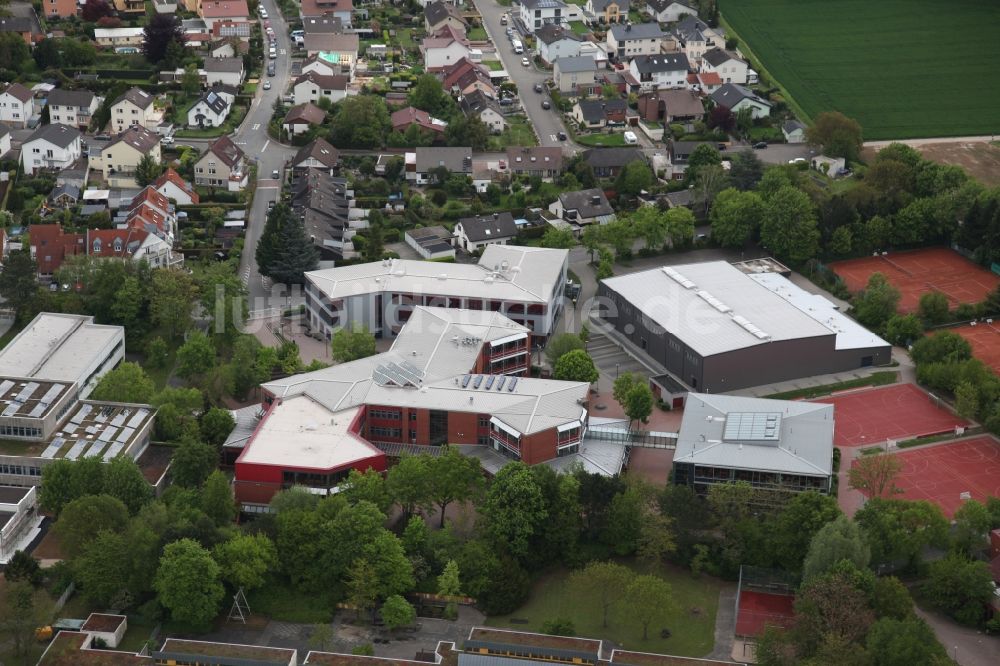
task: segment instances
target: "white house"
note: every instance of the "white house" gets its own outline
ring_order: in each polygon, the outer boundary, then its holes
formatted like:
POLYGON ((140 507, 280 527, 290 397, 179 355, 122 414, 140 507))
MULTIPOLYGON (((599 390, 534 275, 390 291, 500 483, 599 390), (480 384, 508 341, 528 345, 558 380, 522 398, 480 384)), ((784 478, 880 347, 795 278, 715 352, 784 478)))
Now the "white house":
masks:
POLYGON ((95 40, 98 46, 113 48, 116 53, 138 53, 142 46, 144 37, 144 27, 121 27, 119 28, 94 28, 94 34, 95 40))
POLYGON ((756 119, 770 116, 771 104, 746 88, 735 84, 725 84, 709 96, 716 105, 727 107, 735 114, 745 108, 751 109, 751 117, 756 119))
POLYGON ((690 15, 680 20, 674 28, 673 35, 677 43, 677 47, 684 52, 691 63, 700 63, 703 55, 707 51, 717 47, 722 48, 725 44, 725 34, 721 27, 713 29, 696 16, 690 15))
POLYGON ((561 58, 555 61, 553 79, 558 90, 563 93, 571 93, 585 95, 594 94, 598 87, 596 83, 596 62, 588 56, 578 56, 576 57, 561 58))
POLYGON ((501 134, 507 126, 507 122, 498 103, 481 91, 476 90, 461 98, 459 104, 461 108, 467 117, 477 117, 495 134, 501 134))
POLYGON ((60 124, 50 124, 39 127, 23 144, 21 150, 22 163, 25 173, 33 174, 40 169, 65 169, 71 166, 80 158, 82 153, 81 135, 78 129, 60 124))
POLYGON ((522 0, 520 7, 520 18, 527 30, 533 33, 548 23, 562 25, 568 23, 569 15, 566 4, 561 0, 522 0))
POLYGON ((351 78, 346 75, 335 75, 331 76, 318 74, 314 72, 309 72, 298 77, 293 84, 294 103, 297 105, 309 102, 316 103, 322 98, 328 98, 333 104, 345 98, 348 94, 347 90, 351 78))
POLYGON ((245 75, 242 57, 228 58, 209 57, 205 58, 204 65, 205 78, 206 84, 210 87, 216 84, 230 85, 238 88, 243 82, 245 75))
POLYGON ((654 55, 661 52, 662 40, 666 35, 656 23, 646 23, 634 25, 630 23, 623 24, 619 23, 612 26, 606 37, 609 55, 615 56, 620 60, 625 61, 631 58, 642 55, 654 55))
POLYGON ((536 52, 545 63, 551 64, 560 58, 580 56, 582 38, 563 26, 554 24, 547 24, 535 32, 536 42, 536 52))
POLYGON ((198 204, 200 199, 198 194, 191 183, 186 181, 172 168, 168 167, 164 172, 152 185, 157 191, 168 199, 174 200, 177 204, 184 205, 198 204))
POLYGON ((451 33, 451 29, 446 27, 438 36, 425 38, 421 46, 424 53, 425 69, 429 71, 443 69, 451 66, 465 58, 475 61, 481 60, 481 53, 475 58, 468 41, 464 38, 451 33))
POLYGON ((645 10, 646 15, 660 23, 673 23, 679 20, 683 15, 688 15, 697 17, 698 13, 696 9, 684 3, 673 0, 647 0, 645 10))
POLYGON ((219 127, 224 123, 230 112, 231 105, 227 99, 213 90, 208 90, 189 108, 187 116, 187 126, 197 128, 219 127))
POLYGON ((642 90, 653 90, 686 87, 689 64, 687 57, 682 53, 669 53, 656 55, 644 55, 633 58, 629 65, 629 70, 632 75, 639 83, 642 90))
POLYGON ((94 115, 103 100, 87 90, 72 90, 57 88, 49 93, 47 100, 50 122, 78 127, 80 129, 87 129, 94 115))
POLYGON ((119 133, 134 125, 138 125, 154 131, 163 120, 163 111, 155 108, 154 96, 134 86, 124 93, 112 103, 111 110, 112 131, 119 133))
POLYGON ((512 243, 517 235, 517 227, 513 217, 508 211, 475 217, 463 218, 458 221, 454 228, 454 245, 469 252, 473 252, 488 245, 498 244, 503 245, 512 243))
POLYGON ((0 121, 14 128, 25 128, 32 114, 32 94, 30 90, 19 83, 12 83, 0 95, 0 121))
POLYGON ((798 120, 787 120, 782 125, 782 133, 787 143, 804 143, 806 139, 805 134, 806 126, 798 120))
MULTIPOLYGON (((7 125, 0 123, 0 157, 2 157, 11 150, 11 133, 10 129, 7 125)), ((2 248, 0 248, 0 257, 2 257, 2 248)))
POLYGON ((749 65, 733 52, 719 48, 713 48, 702 55, 701 72, 706 73, 717 73, 723 83, 732 83, 745 86, 748 82, 749 65))

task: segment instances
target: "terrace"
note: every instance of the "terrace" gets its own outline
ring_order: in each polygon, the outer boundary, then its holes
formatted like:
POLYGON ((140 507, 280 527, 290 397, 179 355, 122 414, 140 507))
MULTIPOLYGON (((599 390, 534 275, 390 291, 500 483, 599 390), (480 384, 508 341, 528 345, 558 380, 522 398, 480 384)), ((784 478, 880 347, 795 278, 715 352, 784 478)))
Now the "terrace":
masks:
POLYGON ((600 640, 510 631, 480 627, 474 627, 464 647, 468 650, 484 649, 493 654, 513 654, 527 656, 539 656, 558 661, 570 661, 578 664, 578 660, 594 663, 599 659, 601 648, 600 640))
POLYGON ((152 657, 157 660, 198 661, 188 659, 195 656, 214 658, 222 658, 252 660, 254 664, 261 666, 273 664, 283 666, 294 663, 296 659, 296 651, 291 649, 187 640, 168 638, 164 643, 160 650, 152 652, 152 657))

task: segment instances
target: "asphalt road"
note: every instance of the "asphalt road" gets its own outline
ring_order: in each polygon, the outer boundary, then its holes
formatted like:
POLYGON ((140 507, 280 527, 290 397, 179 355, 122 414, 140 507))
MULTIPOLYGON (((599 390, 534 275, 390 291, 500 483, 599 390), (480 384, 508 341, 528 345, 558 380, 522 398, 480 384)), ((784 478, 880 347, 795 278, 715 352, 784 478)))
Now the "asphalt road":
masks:
POLYGON ((555 109, 546 110, 541 107, 542 100, 549 99, 547 93, 537 93, 532 89, 536 83, 543 83, 551 76, 549 72, 537 69, 534 65, 526 66, 521 64, 521 57, 532 57, 527 51, 524 55, 515 54, 506 33, 506 26, 501 25, 500 20, 501 16, 512 8, 500 6, 493 0, 476 0, 475 4, 482 17, 484 27, 496 47, 497 52, 511 81, 517 85, 522 107, 535 130, 541 146, 559 146, 571 150, 575 147, 572 143, 558 141, 558 132, 565 131, 560 115, 555 109))

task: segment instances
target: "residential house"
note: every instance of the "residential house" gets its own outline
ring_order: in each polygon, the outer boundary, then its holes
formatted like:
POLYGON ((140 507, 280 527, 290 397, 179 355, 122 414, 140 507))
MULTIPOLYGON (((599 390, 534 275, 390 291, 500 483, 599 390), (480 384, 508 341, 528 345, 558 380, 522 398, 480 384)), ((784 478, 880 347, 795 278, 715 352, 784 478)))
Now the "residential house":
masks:
POLYGON ((199 7, 198 14, 204 22, 210 32, 216 22, 233 22, 238 23, 250 21, 250 14, 246 0, 202 0, 199 7))
POLYGON ((145 12, 145 2, 142 0, 112 0, 117 14, 122 15, 137 15, 145 12))
POLYGON ((347 97, 350 77, 346 75, 322 75, 311 71, 295 79, 292 88, 295 104, 316 103, 322 98, 328 99, 331 103, 335 103, 347 97))
POLYGON ((224 187, 229 191, 241 191, 247 186, 249 170, 244 152, 227 136, 223 136, 213 142, 195 163, 194 168, 196 185, 218 187, 224 187))
POLYGON ((418 185, 425 185, 431 183, 437 170, 443 168, 451 175, 471 176, 472 170, 472 150, 467 147, 418 147, 412 152, 406 152, 405 159, 406 179, 418 185))
POLYGON ((550 180, 556 177, 562 172, 563 164, 563 155, 562 148, 557 146, 545 147, 538 146, 534 147, 508 146, 506 150, 507 166, 511 174, 516 175, 538 176, 545 180, 550 180))
POLYGON ((334 62, 324 57, 325 53, 321 52, 308 57, 302 62, 301 69, 301 74, 305 74, 309 72, 314 72, 318 74, 331 76, 344 74, 346 73, 339 61, 334 62))
POLYGON ((669 149, 669 153, 671 165, 671 172, 672 178, 676 180, 683 179, 690 156, 696 148, 702 145, 707 145, 718 151, 718 147, 715 142, 695 141, 671 141, 669 149))
POLYGON ((655 55, 644 55, 633 58, 629 65, 629 72, 639 84, 640 88, 645 91, 669 88, 685 88, 689 66, 688 58, 682 53, 667 53, 655 55))
POLYGON ((415 125, 422 130, 430 133, 435 137, 442 137, 447 126, 447 122, 430 116, 427 112, 411 106, 392 112, 390 120, 394 132, 405 133, 410 127, 415 125))
POLYGON ((243 84, 245 73, 242 57, 221 58, 217 57, 209 57, 204 59, 205 82, 210 87, 216 84, 223 84, 238 87, 243 84))
POLYGON ((609 54, 624 62, 637 56, 659 54, 662 49, 662 40, 666 35, 657 23, 630 24, 626 23, 613 25, 607 33, 606 38, 609 54))
POLYGON ((346 34, 330 33, 307 33, 304 38, 304 47, 308 57, 321 54, 322 58, 331 65, 341 67, 341 73, 348 73, 353 75, 356 65, 357 56, 359 48, 359 36, 355 33, 346 34))
POLYGON ((300 17, 304 20, 308 17, 332 16, 340 20, 343 26, 350 28, 352 25, 353 11, 354 11, 353 0, 301 0, 300 5, 300 17))
POLYGON ((208 90, 203 93, 189 109, 187 115, 187 127, 202 128, 219 127, 224 123, 230 112, 231 104, 224 96, 217 93, 213 90, 208 90))
POLYGON ((86 131, 89 126, 93 116, 99 107, 103 100, 88 90, 72 90, 57 88, 49 93, 47 100, 50 122, 73 126, 86 131))
POLYGON ((506 128, 508 124, 497 101, 480 91, 475 91, 459 99, 459 106, 467 117, 478 117, 489 129, 494 134, 501 134, 506 128))
POLYGON ((310 102, 308 102, 291 107, 284 118, 282 126, 285 132, 291 136, 308 132, 311 127, 321 125, 326 117, 326 112, 310 102))
POLYGON ((613 99, 609 100, 597 99, 588 100, 582 99, 576 102, 572 110, 572 116, 581 128, 594 129, 602 128, 611 125, 621 125, 625 123, 628 107, 627 100, 621 99, 613 99))
POLYGON ((542 61, 550 65, 560 58, 580 56, 582 38, 571 30, 559 24, 548 24, 535 31, 537 53, 542 61))
POLYGON ((708 95, 716 91, 723 83, 719 75, 715 72, 698 72, 696 73, 689 73, 688 78, 688 83, 692 90, 701 94, 708 95))
POLYGON ((194 187, 191 183, 186 181, 170 166, 164 172, 152 185, 154 189, 169 200, 173 200, 179 205, 190 205, 199 203, 200 198, 194 187))
POLYGON ((96 170, 101 172, 104 178, 111 187, 124 187, 135 186, 135 171, 144 156, 149 155, 159 164, 161 159, 160 135, 140 126, 133 126, 118 135, 102 148, 98 157, 92 160, 91 166, 96 170))
POLYGON ((239 40, 234 50, 236 55, 245 53, 248 48, 248 44, 252 31, 253 24, 250 20, 245 21, 237 20, 220 20, 214 22, 210 29, 211 34, 214 39, 221 40, 239 40))
POLYGON ((300 148, 289 164, 293 172, 311 169, 319 169, 332 175, 340 166, 338 150, 323 138, 318 138, 300 148))
POLYGON ((428 34, 433 34, 446 25, 464 33, 469 27, 468 23, 462 15, 461 10, 453 4, 437 0, 426 5, 424 11, 425 27, 428 34))
POLYGON ((30 253, 36 262, 39 278, 50 279, 66 260, 72 256, 85 255, 100 258, 130 259, 134 261, 145 261, 154 268, 177 264, 182 257, 172 253, 170 244, 158 236, 143 229, 127 228, 99 230, 90 229, 80 233, 65 233, 59 224, 35 224, 28 227, 30 253))
POLYGON ((0 123, 0 157, 2 157, 8 153, 11 149, 11 131, 8 125, 0 123))
POLYGON ((810 158, 810 164, 811 168, 832 178, 835 178, 842 175, 846 168, 846 160, 842 157, 832 157, 824 155, 817 155, 810 158))
POLYGON ((527 30, 532 33, 547 24, 555 24, 562 25, 568 22, 568 14, 567 5, 561 0, 522 0, 519 11, 520 19, 527 30))
POLYGON ((5 16, 0 16, 0 34, 9 33, 17 34, 29 47, 45 38, 41 26, 33 5, 26 2, 10 2, 5 5, 5 16))
POLYGON ((806 133, 806 125, 795 119, 786 121, 782 125, 782 133, 787 143, 804 143, 806 140, 805 131, 806 133))
POLYGON ((160 237, 172 244, 177 233, 177 219, 175 210, 166 196, 161 193, 152 185, 148 185, 137 194, 126 202, 118 206, 125 211, 125 220, 123 226, 136 229, 143 229, 160 237))
POLYGON ((679 21, 684 15, 697 17, 698 13, 696 9, 684 3, 673 0, 647 0, 644 11, 651 18, 659 23, 673 23, 679 21))
POLYGON ((691 90, 683 89, 671 89, 645 93, 638 98, 638 110, 640 115, 644 120, 652 122, 661 122, 665 124, 677 123, 688 125, 703 119, 705 114, 704 106, 699 96, 691 90))
POLYGON ((679 49, 685 54, 690 62, 699 65, 705 52, 717 47, 725 47, 725 36, 722 27, 713 29, 695 15, 688 15, 681 19, 675 26, 672 33, 679 49))
POLYGON ((596 62, 588 56, 578 56, 557 59, 554 64, 554 81, 558 92, 585 96, 598 93, 599 87, 596 83, 596 62))
POLYGON ((474 62, 467 58, 462 58, 458 62, 442 71, 442 87, 446 90, 457 96, 465 95, 477 90, 481 91, 492 97, 496 97, 496 89, 491 80, 488 69, 484 66, 474 62))
POLYGON ((769 116, 772 105, 752 91, 742 86, 726 83, 714 93, 710 97, 716 105, 727 107, 735 114, 746 108, 751 109, 751 117, 757 119, 769 116))
POLYGON ((459 33, 449 26, 446 26, 434 35, 424 39, 420 47, 424 54, 425 69, 429 71, 438 71, 449 67, 463 59, 475 61, 480 57, 475 57, 468 41, 463 33, 459 33))
POLYGON ((33 107, 33 96, 31 90, 19 83, 12 83, 0 93, 0 121, 13 128, 25 128, 32 115, 33 107))
POLYGON ((492 244, 505 245, 511 243, 517 235, 517 227, 512 215, 508 212, 464 218, 458 221, 454 228, 454 245, 468 252, 473 252, 492 244))
POLYGON ((42 5, 42 11, 47 18, 68 18, 76 16, 78 8, 76 0, 43 0, 42 5))
POLYGON ((304 34, 335 33, 346 33, 345 27, 340 19, 328 14, 327 15, 302 18, 302 28, 304 34))
POLYGON ((65 209, 73 207, 79 202, 81 194, 79 187, 74 184, 66 183, 60 185, 56 185, 47 197, 47 203, 50 207, 55 208, 65 209))
POLYGON ((634 147, 609 147, 605 148, 596 148, 585 151, 583 155, 585 161, 591 168, 595 177, 612 179, 617 177, 624 168, 630 163, 639 161, 644 162, 645 158, 641 150, 634 147))
POLYGON ((154 6, 154 10, 159 14, 167 14, 172 15, 176 13, 179 6, 183 7, 183 3, 178 4, 178 0, 154 0, 153 4, 154 6))
POLYGON ((25 173, 33 174, 40 169, 65 169, 74 164, 82 155, 81 133, 76 128, 59 124, 47 124, 37 128, 21 146, 21 161, 25 173))
POLYGON ((585 14, 591 23, 614 24, 627 20, 630 5, 629 0, 587 0, 585 7, 585 14))
POLYGON ((357 256, 352 240, 357 229, 365 226, 365 219, 355 207, 353 190, 348 189, 347 178, 333 176, 324 169, 310 168, 294 172, 290 189, 291 193, 290 203, 293 214, 302 221, 306 232, 319 252, 321 265, 326 262, 352 258, 357 256))
POLYGON ((112 48, 116 53, 133 54, 140 52, 144 39, 144 29, 140 27, 122 27, 118 28, 94 28, 94 35, 97 45, 106 48, 112 48))
POLYGON ((129 127, 136 125, 155 130, 163 120, 163 111, 155 107, 153 95, 134 86, 128 90, 113 102, 111 108, 111 114, 112 132, 122 132, 129 127))
POLYGON ((557 217, 573 226, 578 227, 593 224, 605 224, 613 220, 615 216, 614 211, 602 190, 595 188, 584 190, 561 193, 556 201, 549 205, 549 211, 557 217))
POLYGON ((745 86, 748 82, 748 72, 751 71, 747 63, 734 53, 722 48, 714 48, 703 54, 701 65, 701 72, 710 73, 717 73, 723 83, 732 83, 745 86))

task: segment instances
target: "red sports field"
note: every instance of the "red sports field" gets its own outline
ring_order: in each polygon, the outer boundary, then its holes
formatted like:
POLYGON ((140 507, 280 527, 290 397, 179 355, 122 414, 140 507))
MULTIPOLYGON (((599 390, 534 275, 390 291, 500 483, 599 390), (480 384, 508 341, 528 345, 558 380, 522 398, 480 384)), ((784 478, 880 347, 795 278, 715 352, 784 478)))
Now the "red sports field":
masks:
POLYGON ((916 312, 921 294, 933 291, 939 291, 948 297, 953 307, 961 303, 978 303, 1000 284, 1000 277, 947 248, 928 248, 922 249, 854 259, 830 263, 830 268, 839 275, 852 293, 856 293, 864 288, 873 273, 880 272, 902 293, 898 308, 901 313, 916 312))
POLYGON ((791 626, 794 616, 794 597, 789 595, 783 595, 759 592, 743 589, 739 594, 735 635, 742 637, 756 637, 762 635, 766 626, 787 627, 791 626))
POLYGON ((926 393, 912 384, 897 384, 888 386, 849 392, 818 399, 814 401, 834 405, 834 445, 842 447, 882 444, 888 439, 900 440, 952 431, 955 427, 968 425, 967 421, 936 405, 934 400, 926 393))
POLYGON ((950 329, 967 340, 972 348, 973 356, 991 368, 1000 375, 1000 328, 997 323, 992 324, 980 323, 974 326, 968 325, 956 327, 950 329))
POLYGON ((904 492, 898 497, 910 500, 928 500, 938 505, 947 516, 951 517, 963 501, 960 494, 969 493, 972 499, 984 502, 988 496, 1000 496, 1000 443, 988 435, 972 439, 901 452, 895 454, 904 464, 895 484, 904 492))

